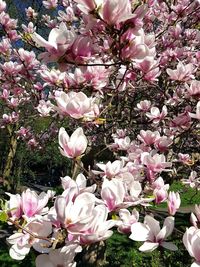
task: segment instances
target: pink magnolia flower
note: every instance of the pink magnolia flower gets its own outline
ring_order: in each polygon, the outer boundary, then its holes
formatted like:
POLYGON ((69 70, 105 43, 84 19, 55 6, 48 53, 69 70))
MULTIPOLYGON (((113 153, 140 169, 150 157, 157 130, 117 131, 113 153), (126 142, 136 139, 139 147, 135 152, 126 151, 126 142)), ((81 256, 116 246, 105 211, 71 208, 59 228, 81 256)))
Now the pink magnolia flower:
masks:
MULTIPOLYGON (((105 205, 98 205, 93 209, 91 218, 89 224, 88 222, 85 226, 78 235, 77 235, 79 239, 81 244, 88 244, 97 242, 108 239, 113 233, 114 232, 109 229, 116 225, 116 221, 114 220, 107 220, 108 214, 108 210, 105 205)), ((76 237, 76 233, 74 236, 76 237)))
POLYGON ((192 113, 189 113, 189 115, 192 119, 193 118, 200 120, 200 101, 198 101, 196 108, 196 114, 192 113))
POLYGON ((180 196, 178 192, 176 192, 176 193, 172 191, 173 192, 169 192, 167 204, 168 206, 168 211, 170 215, 175 215, 176 211, 179 209, 181 202, 180 196))
POLYGON ((161 136, 163 137, 158 138, 155 142, 154 144, 155 148, 161 152, 161 153, 166 152, 169 147, 172 143, 172 139, 166 136, 161 136))
POLYGON ((138 109, 143 112, 146 112, 150 110, 151 106, 151 102, 147 100, 142 100, 144 101, 140 101, 137 105, 137 109, 138 109))
POLYGON ((81 61, 88 58, 92 58, 91 57, 94 53, 94 45, 91 38, 88 36, 84 36, 80 35, 82 36, 77 36, 73 43, 72 48, 71 50, 76 61, 81 61))
POLYGON ((155 143, 155 141, 159 139, 160 137, 160 133, 157 131, 153 132, 149 130, 146 131, 142 130, 140 131, 140 135, 137 136, 137 137, 140 141, 145 143, 147 145, 151 145, 155 143))
POLYGON ((134 17, 134 14, 132 14, 131 9, 131 4, 129 0, 104 0, 102 7, 100 10, 100 14, 104 21, 109 24, 112 25, 114 25, 118 23, 123 22, 129 19, 134 17))
POLYGON ((87 14, 99 7, 103 2, 103 0, 75 0, 76 4, 77 3, 79 4, 77 5, 80 10, 86 14, 87 14))
POLYGON ((109 211, 112 211, 120 208, 121 207, 125 206, 124 200, 125 196, 125 187, 123 181, 119 179, 111 179, 113 180, 104 179, 102 186, 101 193, 101 198, 106 205, 109 211))
POLYGON ((25 8, 26 15, 28 19, 36 19, 36 18, 38 14, 39 13, 35 12, 35 10, 31 7, 27 7, 29 8, 25 8))
POLYGON ((146 115, 149 119, 153 121, 153 123, 157 124, 158 123, 166 117, 168 112, 167 111, 167 107, 165 106, 163 106, 162 109, 161 113, 160 110, 156 107, 152 107, 150 110, 150 112, 147 112, 146 115))
POLYGON ((111 148, 119 150, 127 150, 130 146, 131 141, 129 137, 127 136, 123 137, 125 138, 114 138, 114 142, 111 146, 111 148))
MULTIPOLYGON (((110 73, 108 69, 104 66, 87 66, 87 67, 83 74, 86 81, 89 85, 94 86, 92 87, 96 90, 100 90, 107 85, 108 81, 109 73, 110 73)), ((103 64, 103 62, 99 61, 95 61, 95 63, 103 64)))
POLYGON ((70 137, 69 136, 63 127, 61 127, 59 131, 59 143, 60 147, 59 148, 62 155, 69 158, 76 158, 81 156, 85 151, 87 147, 87 143, 88 143, 87 139, 83 132, 83 129, 79 127, 79 128, 76 129, 70 137))
POLYGON ((76 265, 75 261, 74 263, 74 258, 77 253, 81 252, 82 248, 81 247, 78 243, 72 242, 66 242, 66 245, 61 248, 57 249, 54 249, 49 252, 49 254, 44 254, 37 256, 36 261, 36 267, 42 267, 46 266, 51 267, 56 267, 60 266, 67 267, 75 267, 76 265))
POLYGON ((159 189, 155 188, 157 189, 154 189, 153 194, 155 197, 155 203, 158 204, 159 204, 167 200, 168 194, 167 190, 163 188, 159 189))
POLYGON ((60 114, 65 115, 67 114, 73 118, 77 119, 84 118, 89 120, 94 118, 98 116, 99 114, 99 110, 98 105, 94 102, 96 102, 96 99, 91 97, 87 97, 84 93, 80 92, 76 93, 77 92, 70 92, 67 94, 63 92, 59 93, 55 98, 57 105, 58 106, 54 106, 55 111, 57 109, 60 114))
POLYGON ((44 53, 40 55, 44 59, 49 62, 57 60, 66 52, 68 48, 70 48, 74 41, 76 36, 73 30, 68 30, 65 23, 61 22, 59 26, 59 28, 56 28, 52 29, 50 33, 47 41, 42 37, 36 33, 32 33, 32 38, 39 47, 45 47, 48 52, 49 53, 44 53))
POLYGON ((64 197, 68 198, 72 197, 71 198, 73 201, 77 195, 83 193, 83 192, 87 192, 94 193, 94 192, 96 189, 96 184, 95 184, 91 186, 87 186, 87 180, 85 176, 81 173, 79 174, 78 174, 75 181, 71 178, 68 176, 66 176, 62 178, 61 179, 62 186, 65 191, 62 194, 62 196, 66 196, 64 197), (68 195, 73 194, 70 196, 68 195), (73 191, 72 193, 70 192, 73 191))
POLYGON ((170 170, 168 169, 164 169, 172 166, 172 163, 170 162, 166 162, 165 156, 162 153, 161 155, 156 153, 156 154, 149 153, 147 152, 143 152, 141 155, 141 162, 151 171, 160 173, 159 172, 170 170))
POLYGON ((196 260, 195 261, 191 266, 192 267, 199 267, 200 265, 200 245, 199 247, 200 241, 200 229, 196 229, 196 228, 192 226, 193 227, 188 228, 185 233, 183 237, 183 242, 185 246, 191 257, 192 257, 196 260))
POLYGON ((161 230, 160 227, 159 222, 152 217, 148 215, 146 215, 144 219, 144 223, 137 222, 131 225, 131 234, 129 238, 135 241, 145 241, 143 245, 138 249, 141 251, 146 252, 150 252, 154 250, 159 246, 161 246, 170 250, 174 251, 178 249, 174 244, 170 242, 166 242, 165 239, 172 233, 174 226, 174 218, 172 217, 167 217, 164 221, 163 227, 161 230))
POLYGON ((170 77, 170 79, 180 81, 187 81, 195 77, 192 74, 194 73, 195 69, 194 65, 190 63, 185 65, 180 61, 177 66, 177 69, 173 70, 169 68, 166 69, 167 73, 170 77))
POLYGON ((190 87, 187 85, 186 84, 187 91, 190 96, 196 97, 200 97, 200 81, 196 80, 193 80, 190 85, 190 87))
POLYGON ((58 196, 55 201, 55 207, 57 215, 57 219, 60 221, 64 228, 66 228, 72 234, 76 234, 80 233, 91 220, 96 200, 94 194, 87 192, 83 192, 76 197, 74 201, 73 201, 62 196, 58 196))
POLYGON ((57 7, 58 1, 59 0, 45 0, 47 1, 42 1, 43 4, 46 9, 52 9, 57 7))
POLYGON ((190 221, 195 228, 196 226, 197 230, 200 222, 200 205, 195 204, 194 213, 191 213, 190 221))
MULTIPOLYGON (((49 247, 51 246, 51 242, 49 241, 35 238, 27 232, 25 231, 20 232, 22 233, 19 232, 12 235, 6 240, 12 245, 10 249, 9 253, 11 257, 12 258, 16 260, 21 260, 25 258, 25 257, 29 252, 31 247, 33 246, 35 250, 36 250, 41 253, 44 253, 49 251, 49 247)), ((24 229, 32 233, 33 235, 38 236, 47 237, 51 234, 52 230, 52 226, 51 223, 43 220, 37 221, 35 220, 30 222, 24 226, 24 229)))
POLYGON ((0 0, 0 12, 1 12, 5 11, 6 7, 6 2, 2 0, 0 0))
POLYGON ((22 210, 24 214, 28 219, 36 215, 41 214, 48 211, 48 208, 45 208, 46 204, 47 205, 49 198, 48 194, 47 194, 44 192, 40 193, 40 195, 39 196, 36 192, 29 189, 28 189, 22 193, 21 200, 22 210))
POLYGON ((128 29, 122 36, 122 38, 121 38, 124 43, 127 43, 128 44, 124 46, 121 52, 122 56, 122 58, 127 59, 129 59, 140 62, 142 60, 150 54, 150 51, 148 47, 145 43, 145 40, 144 33, 143 29, 136 31, 133 29, 128 29))
POLYGON ((21 196, 18 194, 14 195, 16 194, 5 193, 10 197, 10 199, 7 203, 8 207, 7 206, 8 212, 8 213, 11 217, 13 219, 19 219, 22 215, 21 200, 21 196))
POLYGON ((188 179, 182 179, 181 182, 186 185, 187 185, 192 188, 198 188, 196 189, 200 190, 200 177, 197 176, 197 172, 195 171, 191 171, 191 172, 188 179))
POLYGON ((103 177, 105 177, 109 179, 111 179, 117 175, 119 174, 122 169, 124 165, 124 162, 119 160, 117 160, 111 163, 110 161, 105 164, 101 163, 97 163, 96 165, 103 171, 92 171, 96 174, 103 174, 103 177))
POLYGON ((40 99, 39 104, 36 108, 40 114, 41 117, 46 117, 50 115, 50 113, 49 115, 50 111, 52 111, 52 106, 50 102, 51 101, 47 101, 41 100, 40 99))
POLYGON ((126 209, 120 209, 119 214, 120 220, 121 220, 118 225, 118 231, 121 233, 127 234, 131 232, 131 225, 135 223, 139 220, 139 212, 135 209, 132 210, 132 213, 128 212, 130 211, 126 209))
POLYGON ((191 156, 188 154, 186 154, 178 153, 178 161, 183 162, 181 163, 188 164, 191 160, 191 156))

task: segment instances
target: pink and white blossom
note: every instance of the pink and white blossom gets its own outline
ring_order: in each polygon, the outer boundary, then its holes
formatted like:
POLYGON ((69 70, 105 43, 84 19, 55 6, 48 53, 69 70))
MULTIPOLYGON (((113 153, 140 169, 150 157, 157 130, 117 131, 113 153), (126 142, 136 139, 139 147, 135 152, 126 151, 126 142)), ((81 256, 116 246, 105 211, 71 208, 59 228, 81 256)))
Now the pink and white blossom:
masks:
POLYGON ((85 151, 87 147, 88 142, 86 137, 83 132, 83 129, 81 128, 77 128, 69 138, 69 136, 66 131, 62 126, 59 131, 59 145, 60 153, 64 156, 70 158, 76 158, 81 156, 85 151))
POLYGON ((152 217, 148 215, 146 215, 144 219, 144 223, 137 222, 137 223, 132 224, 131 229, 131 234, 129 238, 135 241, 145 241, 142 246, 140 246, 139 250, 145 252, 150 252, 154 250, 158 247, 161 246, 170 250, 174 251, 178 249, 173 243, 164 241, 166 238, 171 235, 174 227, 174 218, 172 217, 167 217, 164 221, 164 223, 162 229, 160 227, 159 222, 152 217))

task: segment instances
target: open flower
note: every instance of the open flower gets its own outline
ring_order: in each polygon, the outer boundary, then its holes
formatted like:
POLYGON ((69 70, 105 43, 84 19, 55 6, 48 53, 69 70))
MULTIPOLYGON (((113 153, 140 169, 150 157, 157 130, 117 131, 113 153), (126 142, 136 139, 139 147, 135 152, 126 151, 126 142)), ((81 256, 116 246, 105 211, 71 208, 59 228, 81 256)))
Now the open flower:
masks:
POLYGON ((196 229, 195 227, 189 227, 191 228, 187 229, 183 237, 183 242, 185 246, 191 257, 195 258, 195 262, 190 266, 193 267, 199 267, 200 265, 200 229, 196 229))
POLYGON ((148 215, 146 215, 143 223, 138 222, 133 224, 131 227, 131 232, 132 232, 129 238, 135 241, 145 241, 143 245, 138 249, 141 251, 146 252, 150 252, 154 250, 159 246, 175 251, 178 248, 173 243, 163 241, 172 233, 174 226, 174 218, 170 216, 165 219, 162 230, 160 227, 159 222, 152 217, 148 215))
POLYGON ((193 75, 192 75, 195 70, 195 69, 194 65, 190 63, 185 65, 180 61, 178 64, 176 69, 174 70, 167 68, 167 73, 170 77, 170 79, 180 81, 187 81, 194 77, 193 75))
POLYGON ((65 246, 59 249, 57 249, 51 250, 49 254, 44 254, 37 256, 36 261, 36 267, 46 267, 44 266, 53 267, 63 266, 66 267, 75 267, 76 265, 75 261, 74 263, 74 258, 76 254, 76 253, 81 252, 82 249, 80 245, 76 243, 72 242, 67 242, 65 246))
POLYGON ((36 215, 41 214, 44 212, 48 211, 48 208, 45 208, 46 204, 47 205, 49 198, 48 194, 47 194, 44 192, 40 193, 40 195, 38 195, 35 191, 28 189, 27 190, 23 192, 21 198, 21 202, 22 210, 26 218, 30 218, 36 215))

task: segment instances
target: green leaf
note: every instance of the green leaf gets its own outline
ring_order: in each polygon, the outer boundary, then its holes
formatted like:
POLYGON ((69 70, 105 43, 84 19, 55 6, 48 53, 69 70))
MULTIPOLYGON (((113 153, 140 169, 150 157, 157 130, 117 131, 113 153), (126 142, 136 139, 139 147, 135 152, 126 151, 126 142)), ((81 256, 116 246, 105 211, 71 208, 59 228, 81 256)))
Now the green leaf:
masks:
POLYGON ((5 211, 1 211, 0 214, 0 221, 5 222, 7 221, 8 217, 7 213, 5 211))

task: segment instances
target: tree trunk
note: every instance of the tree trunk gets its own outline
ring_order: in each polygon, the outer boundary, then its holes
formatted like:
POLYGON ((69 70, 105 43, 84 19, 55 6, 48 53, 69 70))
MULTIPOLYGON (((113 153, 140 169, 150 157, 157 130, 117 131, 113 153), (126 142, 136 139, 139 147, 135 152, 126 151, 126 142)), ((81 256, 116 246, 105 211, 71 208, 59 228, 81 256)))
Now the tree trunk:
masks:
POLYGON ((6 161, 5 167, 3 173, 3 177, 4 185, 10 188, 10 184, 9 177, 10 177, 13 164, 13 161, 16 153, 17 145, 17 138, 15 134, 14 129, 7 129, 9 130, 10 138, 10 146, 8 154, 6 161))

